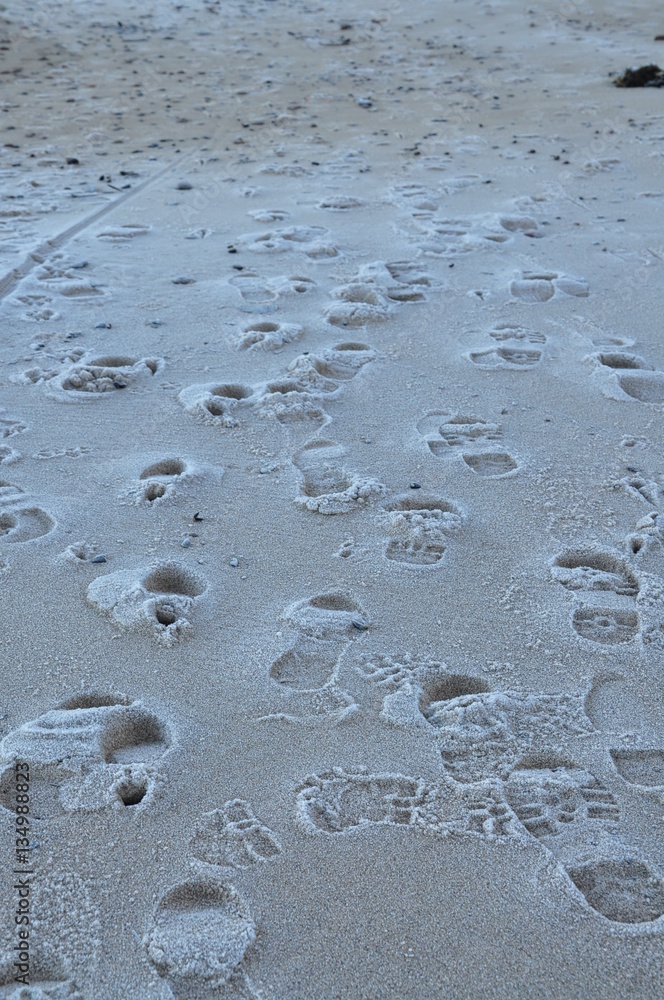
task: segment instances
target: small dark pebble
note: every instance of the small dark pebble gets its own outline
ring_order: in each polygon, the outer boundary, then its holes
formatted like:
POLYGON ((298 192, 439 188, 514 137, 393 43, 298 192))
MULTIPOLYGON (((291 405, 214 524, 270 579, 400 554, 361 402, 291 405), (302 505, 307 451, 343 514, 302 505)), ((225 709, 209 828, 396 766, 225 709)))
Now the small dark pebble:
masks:
POLYGON ((107 322, 101 322, 97 324, 96 324, 94 328, 95 329, 110 329, 112 328, 112 324, 107 322))
POLYGON ((89 262, 85 260, 83 261, 77 262, 71 265, 70 265, 72 269, 81 269, 85 268, 89 266, 89 262))
POLYGON ((193 516, 193 520, 199 522, 204 520, 203 516, 199 513, 201 512, 196 512, 193 516))
POLYGON ((627 466, 627 471, 631 473, 637 473, 638 471, 639 470, 635 467, 631 466, 627 466))
POLYGON ((119 379, 115 379, 113 382, 113 386, 117 389, 122 389, 126 388, 128 383, 119 379))
POLYGON ((357 630, 362 632, 368 630, 369 624, 366 618, 362 617, 359 617, 352 620, 351 625, 357 630))
POLYGON ((107 557, 104 555, 95 555, 90 561, 94 564, 99 564, 107 562, 107 557))
POLYGON ((69 165, 79 165, 80 161, 75 157, 70 157, 66 159, 66 164, 69 165))
POLYGON ((172 283, 179 285, 187 285, 193 283, 195 283, 195 279, 191 277, 185 276, 178 276, 172 280, 172 283))
POLYGON ((234 246, 230 245, 228 247, 228 252, 232 254, 234 254, 238 253, 237 249, 234 246))
POLYGON ((420 489, 422 485, 416 482, 411 482, 410 484, 410 488, 413 489, 420 489))
POLYGON ((188 182, 184 181, 178 183, 176 189, 184 191, 192 189, 192 184, 188 182))

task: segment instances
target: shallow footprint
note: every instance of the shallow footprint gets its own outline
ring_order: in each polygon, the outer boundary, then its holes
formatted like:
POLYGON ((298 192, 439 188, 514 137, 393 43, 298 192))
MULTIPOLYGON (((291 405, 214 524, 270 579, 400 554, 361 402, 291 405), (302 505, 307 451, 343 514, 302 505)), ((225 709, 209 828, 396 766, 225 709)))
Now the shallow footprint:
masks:
POLYGON ((575 631, 581 638, 605 645, 613 645, 627 643, 636 637, 639 631, 639 617, 635 611, 618 610, 610 608, 599 608, 583 606, 574 610, 572 624, 575 631))
POLYGON ((618 807, 612 794, 590 773, 579 768, 562 766, 555 768, 533 768, 514 771, 505 786, 507 799, 527 831, 543 843, 557 858, 574 884, 594 910, 610 920, 621 923, 652 922, 664 914, 664 886, 645 861, 632 857, 615 857, 615 838, 606 835, 619 817, 618 807), (593 845, 599 857, 585 860, 589 844, 593 845))
POLYGON ((314 440, 298 451, 293 458, 293 463, 300 471, 303 477, 299 495, 295 499, 296 504, 310 511, 330 515, 346 513, 364 505, 385 493, 385 486, 374 479, 359 476, 336 464, 343 454, 343 448, 332 441, 324 440, 314 440))
POLYGON ((541 361, 542 351, 533 348, 529 349, 521 347, 500 347, 481 351, 471 352, 469 356, 471 361, 479 367, 490 369, 501 368, 515 370, 525 370, 533 368, 541 361))
POLYGON ((646 861, 631 857, 618 860, 600 860, 567 869, 567 874, 586 899, 592 908, 611 921, 630 924, 655 921, 664 915, 664 885, 646 861))
POLYGON ((204 815, 198 824, 190 844, 191 853, 198 860, 215 866, 245 869, 268 860, 279 853, 281 848, 274 834, 257 819, 248 803, 240 798, 227 802, 220 808, 204 815))
POLYGON ((29 541, 43 536, 52 531, 55 526, 55 521, 44 511, 36 507, 6 509, 0 514, 0 538, 6 542, 17 543, 29 541))
POLYGON ((481 453, 475 453, 463 454, 463 459, 467 466, 476 474, 483 477, 494 478, 507 475, 517 469, 517 462, 506 452, 485 452, 481 453))
POLYGON ((579 548, 568 550, 555 558, 553 562, 552 571, 554 578, 566 588, 573 591, 583 590, 588 591, 612 592, 617 595, 635 598, 639 592, 638 579, 623 559, 609 552, 599 550, 579 548))
POLYGON ((617 750, 611 749, 610 754, 617 771, 629 783, 647 787, 664 788, 664 752, 660 749, 634 750, 617 750))

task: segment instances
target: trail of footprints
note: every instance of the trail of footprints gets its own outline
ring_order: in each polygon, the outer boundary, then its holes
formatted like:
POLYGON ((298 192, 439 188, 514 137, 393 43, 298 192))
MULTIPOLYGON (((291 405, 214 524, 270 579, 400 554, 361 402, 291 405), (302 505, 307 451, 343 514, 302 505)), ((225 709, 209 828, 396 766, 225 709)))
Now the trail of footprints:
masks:
MULTIPOLYGON (((295 820, 305 834, 346 835, 372 825, 396 825, 435 834, 530 840, 550 852, 582 899, 599 915, 617 924, 650 924, 664 917, 664 883, 654 866, 616 836, 621 820, 618 797, 577 759, 578 738, 601 739, 617 778, 644 791, 664 789, 664 749, 616 745, 595 726, 590 696, 493 691, 482 677, 454 673, 443 664, 354 654, 370 641, 370 619, 353 595, 334 590, 292 603, 283 613, 295 641, 265 669, 269 697, 264 720, 338 724, 359 709, 341 680, 350 663, 383 694, 380 717, 392 727, 414 730, 435 741, 442 768, 438 780, 337 768, 304 778, 295 790, 295 820)), ((364 341, 347 340, 314 353, 303 352, 269 381, 247 385, 232 379, 187 386, 178 397, 185 412, 206 423, 229 430, 256 416, 275 420, 287 429, 295 446, 291 459, 302 481, 294 502, 307 514, 335 515, 371 508, 382 530, 384 559, 408 571, 438 567, 466 518, 455 502, 418 490, 392 495, 386 484, 346 469, 343 446, 321 434, 332 421, 324 402, 336 398, 378 354, 364 341)), ((243 966, 257 934, 249 906, 227 880, 233 870, 249 871, 281 855, 281 839, 254 814, 251 804, 237 797, 200 817, 188 846, 197 874, 162 893, 142 943, 147 960, 176 996, 259 996, 243 966)), ((12 760, 29 761, 48 814, 115 809, 133 815, 156 805, 175 738, 171 726, 139 702, 120 695, 81 694, 10 733, 0 744, 0 805, 12 811, 12 760)), ((664 635, 652 603, 653 582, 630 568, 629 557, 589 547, 562 551, 551 563, 552 578, 571 594, 571 629, 581 642, 610 647, 664 635)), ((87 587, 87 600, 117 626, 146 632, 168 647, 188 633, 209 583, 182 564, 163 561, 96 577, 87 587)), ((439 197, 479 181, 479 177, 451 178, 435 192, 416 184, 397 185, 389 197, 416 221, 421 258, 447 257, 544 234, 533 217, 512 213, 465 220, 438 217, 439 197)), ((333 288, 322 318, 332 328, 363 328, 389 320, 397 310, 425 300, 436 284, 419 259, 364 263, 351 278, 333 288)), ((37 384, 63 402, 90 400, 124 389, 145 388, 164 365, 162 359, 73 350, 48 355, 51 367, 32 367, 14 380, 23 385, 37 384)), ((450 410, 431 410, 416 427, 432 459, 455 462, 471 476, 496 480, 516 473, 520 464, 504 444, 500 423, 450 410)), ((281 301, 312 292, 318 283, 306 273, 267 278, 244 267, 228 280, 240 311, 253 315, 230 340, 237 351, 278 352, 306 336, 302 325, 272 319, 281 301)), ((286 211, 261 209, 249 213, 258 224, 286 224, 238 238, 238 243, 255 255, 295 254, 317 266, 346 255, 326 227, 290 225, 286 211)), ((547 337, 528 326, 502 322, 488 332, 492 343, 468 352, 469 362, 486 370, 527 371, 541 364, 547 337)), ((658 404, 664 401, 664 376, 641 357, 613 346, 590 359, 623 397, 658 404)), ((15 485, 0 482, 0 542, 26 542, 47 535, 56 523, 15 485)), ((196 479, 198 467, 178 457, 147 462, 126 494, 138 503, 157 504, 196 479)), ((555 272, 524 271, 509 283, 510 296, 523 305, 539 305, 557 296, 588 297, 587 282, 555 272)), ((105 294, 102 287, 80 277, 78 265, 55 253, 33 279, 71 300, 105 294)), ((14 301, 30 319, 55 319, 50 297, 30 288, 14 301)), ((120 245, 147 234, 149 228, 130 224, 104 228, 96 238, 120 245)), ((623 484, 651 504, 660 499, 658 484, 633 476, 623 484)), ((332 195, 318 204, 321 211, 342 212, 362 207, 362 199, 332 195)), ((62 554, 73 563, 89 564, 97 551, 81 542, 62 554)), ((20 421, 1 416, 0 436, 8 438, 26 429, 20 421)), ((65 976, 47 995, 75 997, 79 994, 65 976)), ((2 444, 0 462, 18 461, 20 453, 2 444)))

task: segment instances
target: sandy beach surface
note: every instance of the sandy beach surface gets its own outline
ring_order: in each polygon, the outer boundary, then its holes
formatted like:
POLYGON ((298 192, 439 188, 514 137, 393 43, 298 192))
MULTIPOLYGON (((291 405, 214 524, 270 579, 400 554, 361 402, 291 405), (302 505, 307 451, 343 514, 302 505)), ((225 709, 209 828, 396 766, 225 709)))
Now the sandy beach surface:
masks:
POLYGON ((333 0, 33 2, 1 11, 0 404, 0 900, 0 998, 43 1000, 534 998, 654 1000, 664 994, 664 459, 663 226, 664 89, 617 89, 611 74, 664 59, 664 22, 651 3, 397 0, 372 7, 333 0))

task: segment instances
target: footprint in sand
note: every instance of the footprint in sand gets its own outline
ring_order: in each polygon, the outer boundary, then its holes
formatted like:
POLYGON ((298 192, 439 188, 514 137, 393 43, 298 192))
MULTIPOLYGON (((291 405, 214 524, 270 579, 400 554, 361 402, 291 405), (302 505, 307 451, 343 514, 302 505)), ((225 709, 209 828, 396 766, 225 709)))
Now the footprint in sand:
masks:
POLYGON ((247 869, 257 864, 263 863, 280 853, 281 847, 273 832, 261 823, 254 814, 248 802, 239 799, 226 802, 221 808, 203 815, 197 825, 190 843, 190 851, 194 858, 209 865, 239 869, 247 869))
POLYGON ((156 904, 152 926, 143 940, 148 959, 160 977, 164 979, 175 996, 191 1000, 210 1000, 214 997, 257 997, 241 966, 244 956, 256 938, 256 928, 247 905, 232 885, 209 879, 197 878, 182 883, 165 892, 156 904))
POLYGON ((11 543, 22 543, 37 539, 51 532, 55 526, 55 522, 47 512, 35 506, 18 506, 4 507, 0 513, 0 541, 11 543))
POLYGON ((614 383, 618 386, 620 391, 619 398, 629 397, 643 403, 654 404, 664 403, 664 372, 654 370, 652 365, 639 355, 626 352, 614 351, 601 351, 591 359, 600 366, 600 370, 612 373, 614 383))
POLYGON ((293 457, 293 463, 303 476, 299 492, 294 502, 302 508, 313 512, 330 515, 343 514, 364 507, 384 494, 386 488, 383 484, 372 478, 360 476, 347 470, 339 461, 344 453, 344 449, 333 441, 321 439, 314 439, 302 447, 293 457))
POLYGON ((164 645, 170 646, 192 631, 192 626, 188 617, 196 608, 207 589, 207 584, 199 575, 173 561, 158 563, 144 570, 122 570, 96 578, 87 588, 87 598, 90 604, 109 616, 114 622, 125 628, 146 631, 164 645))
POLYGON ((286 345, 300 340, 304 332, 302 327, 296 324, 264 321, 253 323, 243 327, 242 331, 232 339, 235 346, 241 350, 275 351, 286 345))
POLYGON ((276 254, 295 251, 305 254, 309 259, 317 261, 324 261, 337 258, 340 252, 337 246, 324 238, 328 235, 328 231, 325 227, 297 226, 291 226, 270 230, 257 234, 245 234, 239 237, 238 242, 251 251, 270 254, 276 254))
POLYGON ((417 264, 407 261, 398 261, 387 263, 376 261, 360 268, 356 276, 346 284, 333 289, 332 294, 337 301, 325 309, 326 321, 332 325, 358 327, 388 319, 392 311, 391 303, 410 303, 423 301, 426 297, 423 289, 430 285, 430 277, 417 264))
POLYGON ((489 336, 495 341, 502 343, 507 341, 522 345, 529 344, 541 345, 545 344, 547 339, 545 335, 537 331, 515 324, 502 323, 497 325, 489 332, 489 336))
POLYGON ((319 209, 330 211, 346 211, 363 207, 368 203, 364 199, 345 194, 329 195, 316 204, 319 209))
POLYGON ((388 561, 412 568, 424 568, 438 565, 442 559, 450 540, 458 534, 464 520, 460 510, 455 504, 437 496, 422 494, 418 492, 397 496, 383 506, 383 518, 389 539, 383 552, 388 561))
POLYGON ((588 547, 567 550, 553 560, 552 575, 556 580, 582 600, 574 610, 572 616, 572 627, 580 638, 603 645, 614 645, 628 643, 638 636, 640 631, 639 615, 633 605, 640 592, 638 578, 621 557, 612 553, 588 547))
POLYGON ((286 609, 283 618, 300 633, 295 643, 271 664, 269 675, 273 684, 278 686, 282 709, 265 717, 316 721, 323 717, 338 720, 345 718, 355 710, 353 698, 340 688, 338 681, 339 666, 343 654, 350 644, 369 630, 370 622, 360 605, 351 595, 341 592, 330 592, 297 602, 286 609))
POLYGON ((664 789, 664 750, 657 748, 649 749, 611 749, 610 754, 615 767, 619 775, 628 783, 647 788, 664 789))
POLYGON ((218 481, 224 474, 224 468, 203 463, 198 464, 175 456, 154 461, 144 467, 125 492, 124 495, 137 504, 160 506, 160 502, 174 497, 181 496, 190 488, 193 482, 203 476, 210 477, 218 481))
POLYGON ((66 360, 55 370, 30 369, 15 380, 23 384, 43 384, 49 394, 62 401, 90 400, 113 391, 125 389, 156 374, 164 364, 161 359, 141 359, 125 356, 117 356, 87 357, 80 351, 68 356, 75 359, 73 364, 66 360))
POLYGON ((121 243, 128 242, 137 237, 144 236, 150 232, 150 227, 137 224, 122 224, 115 226, 109 226, 96 234, 97 238, 103 241, 113 243, 121 243))
POLYGON ((187 474, 191 475, 193 469, 180 458, 168 458, 153 463, 142 470, 139 475, 140 484, 138 501, 143 500, 149 503, 171 496, 177 483, 181 481, 187 474))
POLYGON ((206 423, 229 428, 237 427, 239 423, 236 413, 255 403, 257 398, 253 387, 236 383, 223 382, 219 383, 212 382, 189 386, 181 391, 178 398, 185 411, 206 423))
POLYGON ((439 192, 417 183, 402 183, 396 185, 388 191, 386 200, 409 212, 415 218, 427 218, 438 209, 439 192))
POLYGON ((466 784, 506 777, 521 758, 549 747, 558 747, 562 741, 594 733, 594 727, 585 712, 583 695, 554 694, 546 695, 509 691, 491 691, 485 678, 469 673, 457 673, 438 661, 419 661, 406 657, 400 661, 383 655, 364 658, 357 668, 363 678, 384 693, 381 718, 392 725, 418 730, 437 743, 445 772, 454 780, 466 784))
POLYGON ((274 311, 276 306, 277 293, 269 287, 264 279, 254 272, 247 271, 229 279, 229 283, 239 294, 243 301, 243 307, 245 311, 260 312, 264 313, 274 311))
POLYGON ((337 768, 309 776, 296 788, 296 820, 308 834, 345 834, 375 825, 404 827, 443 836, 454 834, 480 835, 491 839, 512 836, 516 821, 508 805, 501 799, 499 790, 489 784, 464 787, 444 778, 436 782, 394 774, 372 774, 363 769, 348 771, 337 768))
POLYGON ((589 286, 585 279, 571 277, 554 272, 539 273, 524 271, 521 277, 511 281, 508 289, 514 298, 525 303, 542 303, 551 299, 559 292, 567 296, 578 297, 589 297, 589 286))
POLYGON ((495 478, 507 475, 517 469, 517 461, 506 451, 500 447, 502 440, 502 430, 499 424, 491 423, 480 417, 459 414, 452 411, 430 411, 417 423, 417 429, 424 439, 431 453, 438 458, 447 459, 460 458, 469 470, 482 477, 495 478))
MULTIPOLYGON (((84 693, 74 697, 10 733, 0 742, 0 758, 5 761, 23 761, 30 764, 33 779, 37 785, 35 797, 37 810, 94 811, 106 808, 146 807, 153 801, 158 787, 163 780, 159 767, 173 742, 168 726, 139 702, 120 695, 84 693)), ((13 768, 11 764, 0 776, 0 800, 5 808, 12 810, 12 788, 13 768)))
POLYGON ((543 763, 516 769, 505 784, 506 798, 525 829, 553 854, 592 909, 613 922, 630 924, 656 921, 664 914, 664 885, 653 868, 613 835, 613 829, 620 816, 614 796, 588 771, 572 766, 556 766, 554 760, 550 767, 543 763))
POLYGON ((524 347, 521 343, 510 346, 503 346, 491 349, 470 352, 468 356, 473 364, 486 369, 503 369, 515 371, 529 370, 537 366, 541 361, 543 352, 536 348, 524 347))

